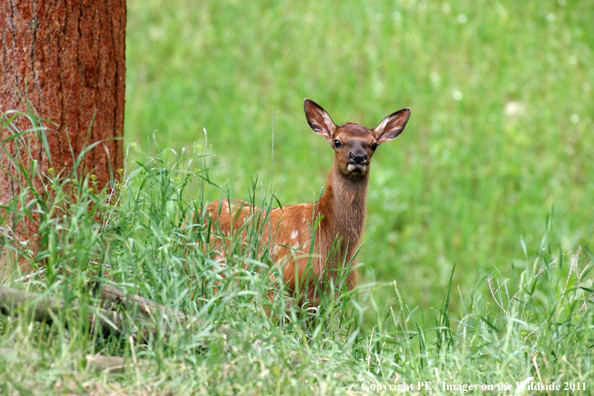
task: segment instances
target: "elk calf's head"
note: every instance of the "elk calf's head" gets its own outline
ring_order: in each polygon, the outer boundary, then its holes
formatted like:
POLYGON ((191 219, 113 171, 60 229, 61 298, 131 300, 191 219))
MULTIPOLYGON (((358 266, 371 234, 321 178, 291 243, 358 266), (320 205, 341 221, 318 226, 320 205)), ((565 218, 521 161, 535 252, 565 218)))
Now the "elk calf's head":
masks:
POLYGON ((405 108, 393 113, 380 122, 378 126, 370 130, 364 126, 350 122, 338 127, 327 112, 319 105, 309 99, 304 99, 304 105, 307 122, 312 130, 326 139, 331 147, 335 150, 335 164, 340 174, 351 180, 357 180, 367 177, 372 156, 381 143, 395 139, 402 133, 410 116, 410 108, 405 108))

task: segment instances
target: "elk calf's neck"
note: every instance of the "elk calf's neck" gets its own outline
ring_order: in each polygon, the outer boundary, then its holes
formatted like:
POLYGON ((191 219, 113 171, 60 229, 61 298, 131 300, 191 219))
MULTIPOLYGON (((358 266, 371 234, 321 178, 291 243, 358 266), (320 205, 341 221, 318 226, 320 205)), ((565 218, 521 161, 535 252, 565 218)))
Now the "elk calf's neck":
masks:
POLYGON ((394 139, 402 133, 410 116, 410 108, 404 108, 386 117, 373 130, 352 122, 337 126, 327 112, 313 101, 305 98, 304 105, 307 122, 313 131, 326 139, 335 154, 324 191, 319 202, 286 206, 266 213, 243 201, 236 201, 231 204, 227 201, 213 202, 207 206, 206 212, 219 236, 213 242, 222 261, 226 257, 229 244, 225 238, 234 235, 243 239, 247 237, 245 222, 253 224, 257 221, 263 225, 259 245, 270 249, 272 259, 282 267, 281 273, 290 293, 301 289, 311 303, 319 302, 320 285, 328 281, 336 283, 338 272, 346 273, 346 285, 350 290, 355 286, 357 277, 356 269, 351 269, 354 255, 359 245, 365 221, 366 199, 371 158, 380 144, 394 139))

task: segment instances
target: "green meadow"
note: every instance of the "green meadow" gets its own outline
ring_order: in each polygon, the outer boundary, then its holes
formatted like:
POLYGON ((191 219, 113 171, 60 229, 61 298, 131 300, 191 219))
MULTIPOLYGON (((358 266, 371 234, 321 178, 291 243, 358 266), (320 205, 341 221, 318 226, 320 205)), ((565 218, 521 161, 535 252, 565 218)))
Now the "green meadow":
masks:
MULTIPOLYGON (((126 107, 125 124, 126 166, 115 189, 99 191, 92 176, 39 174, 35 167, 20 169, 26 180, 42 179, 46 194, 25 193, 7 207, 0 226, 3 250, 0 262, 16 269, 2 277, 2 285, 39 295, 11 316, 0 304, 0 395, 264 395, 487 394, 491 395, 590 394, 594 388, 594 299, 592 237, 594 227, 594 55, 593 2, 560 0, 543 2, 321 1, 186 1, 128 0, 126 107), (228 197, 247 200, 266 207, 315 201, 324 185, 334 154, 325 141, 309 129, 302 109, 306 96, 324 107, 338 125, 352 120, 372 128, 391 112, 410 106, 413 114, 402 136, 379 147, 371 166, 366 229, 358 258, 360 286, 323 302, 317 312, 305 314, 289 303, 268 254, 258 249, 256 232, 248 244, 237 241, 225 267, 216 262, 198 213, 206 202, 228 197), (96 290, 105 284, 164 305, 139 320, 140 305, 102 305, 96 290), (35 213, 43 243, 35 259, 3 222, 21 221, 35 213), (43 323, 33 321, 32 307, 49 296, 62 303, 43 323), (111 373, 96 365, 97 355, 124 358, 111 373), (24 258, 39 266, 34 275, 18 274, 15 262, 24 258)), ((12 132, 23 156, 29 153, 25 136, 4 113, 1 127, 12 132)))

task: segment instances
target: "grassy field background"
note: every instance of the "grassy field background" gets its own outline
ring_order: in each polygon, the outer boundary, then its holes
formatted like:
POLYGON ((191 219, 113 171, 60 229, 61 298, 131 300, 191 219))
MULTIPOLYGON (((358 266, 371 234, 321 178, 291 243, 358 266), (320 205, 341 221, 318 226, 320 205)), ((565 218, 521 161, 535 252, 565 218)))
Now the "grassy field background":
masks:
POLYGON ((592 393, 594 382, 594 258, 592 243, 594 192, 594 101, 594 30, 591 26, 593 2, 427 2, 423 1, 369 2, 256 2, 128 0, 126 143, 131 147, 128 165, 115 189, 99 191, 93 176, 41 174, 32 160, 19 169, 16 156, 30 156, 28 141, 44 130, 18 131, 13 113, 1 114, 0 123, 19 149, 6 154, 23 180, 31 181, 14 201, 3 207, 0 228, 0 395, 371 395, 378 394, 451 395, 470 390, 470 394, 533 395, 545 386, 558 386, 559 393, 592 393), (271 202, 271 192, 284 204, 312 201, 323 187, 333 153, 307 126, 302 108, 303 97, 310 97, 327 109, 336 122, 357 121, 373 128, 387 114, 409 105, 413 115, 402 137, 379 148, 372 164, 365 243, 359 256, 362 277, 358 288, 322 303, 318 311, 306 314, 288 303, 275 268, 256 242, 236 243, 224 266, 214 260, 202 219, 192 223, 189 214, 222 194, 215 183, 237 198, 271 202), (137 304, 105 304, 97 293, 106 284, 165 305, 141 320, 137 304), (28 217, 39 224, 38 253, 11 229, 28 217), (37 294, 36 301, 16 308, 5 300, 5 287, 37 294), (37 323, 30 309, 49 296, 60 304, 43 323, 37 323), (124 358, 111 373, 92 364, 98 356, 124 358), (17 262, 32 263, 37 272, 19 275, 17 262), (97 326, 101 319, 118 317, 119 322, 97 326), (187 320, 181 321, 171 310, 182 311, 187 320))
MULTIPOLYGON (((527 258, 535 255, 545 230, 546 218, 553 213, 553 230, 565 252, 589 243, 594 203, 594 141, 593 137, 594 31, 591 27, 592 2, 475 2, 393 1, 305 2, 178 1, 128 1, 126 143, 134 145, 133 156, 145 153, 154 135, 162 148, 192 150, 194 142, 204 147, 204 128, 217 167, 212 178, 218 185, 228 184, 235 198, 246 198, 254 179, 286 204, 312 201, 324 185, 333 155, 326 143, 308 129, 302 109, 302 98, 310 97, 327 109, 337 123, 353 121, 372 127, 390 113, 408 105, 413 115, 403 136, 381 147, 372 164, 365 244, 359 256, 365 279, 396 280, 414 303, 435 304, 441 297, 453 264, 457 263, 455 283, 467 287, 483 275, 496 273, 493 264, 511 275, 510 262, 523 269, 527 258), (274 117, 274 159, 271 149, 274 117)), ((216 199, 218 193, 212 189, 206 197, 216 199)))

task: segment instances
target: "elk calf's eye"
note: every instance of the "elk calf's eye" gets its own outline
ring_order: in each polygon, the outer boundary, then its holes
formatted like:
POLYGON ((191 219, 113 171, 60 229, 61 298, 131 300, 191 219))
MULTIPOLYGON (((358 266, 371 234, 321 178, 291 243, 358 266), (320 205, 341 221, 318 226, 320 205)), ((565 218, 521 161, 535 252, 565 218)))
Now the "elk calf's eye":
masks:
POLYGON ((335 144, 335 148, 340 148, 342 144, 341 143, 339 140, 335 140, 334 142, 335 144))
POLYGON ((374 151, 376 150, 379 145, 376 143, 375 143, 371 145, 371 149, 374 151))

